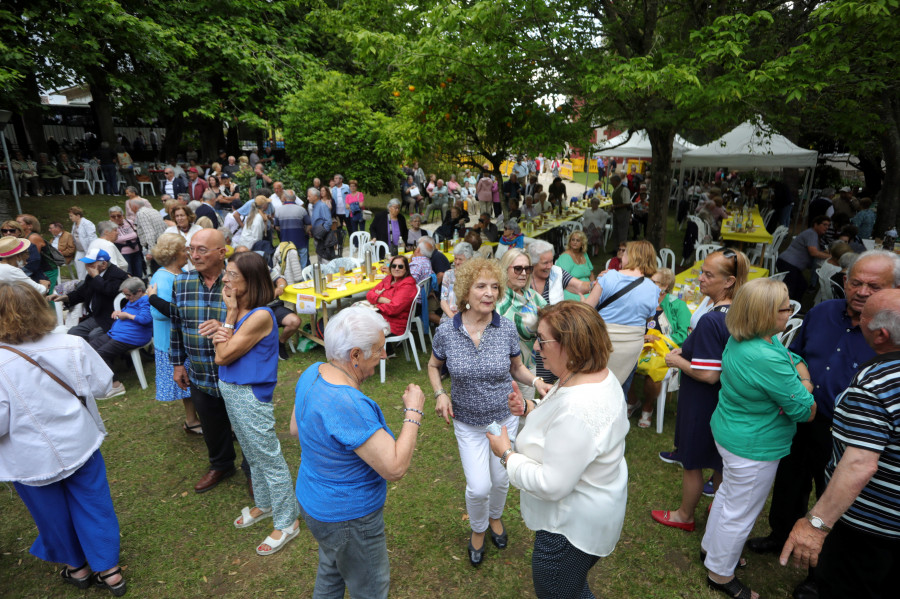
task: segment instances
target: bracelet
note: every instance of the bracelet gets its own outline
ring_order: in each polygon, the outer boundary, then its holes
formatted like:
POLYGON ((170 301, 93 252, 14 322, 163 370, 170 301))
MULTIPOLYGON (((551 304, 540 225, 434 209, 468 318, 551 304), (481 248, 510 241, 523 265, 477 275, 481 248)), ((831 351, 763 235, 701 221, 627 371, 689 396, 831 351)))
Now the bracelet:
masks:
POLYGON ((527 399, 526 398, 523 402, 524 406, 523 417, 526 416, 529 408, 527 399))
POLYGON ((534 387, 536 386, 536 383, 539 379, 542 383, 543 381, 543 379, 541 377, 537 376, 532 380, 531 386, 534 387))
POLYGON ((442 388, 434 392, 434 399, 437 399, 441 394, 447 395, 447 392, 442 388))
POLYGON ((507 459, 510 454, 514 453, 514 451, 511 446, 503 453, 499 460, 502 466, 505 467, 507 466, 507 459))
POLYGON ((233 330, 235 329, 235 325, 227 323, 223 323, 223 327, 227 329, 233 330))
POLYGON ((413 408, 405 408, 403 409, 404 413, 408 411, 412 411, 424 417, 424 412, 420 410, 413 408))
POLYGON ((800 377, 800 380, 803 381, 811 382, 811 379, 809 378, 800 377))
POLYGON ((421 426, 421 422, 416 420, 410 419, 404 419, 403 421, 404 423, 407 422, 415 424, 418 426, 421 426))

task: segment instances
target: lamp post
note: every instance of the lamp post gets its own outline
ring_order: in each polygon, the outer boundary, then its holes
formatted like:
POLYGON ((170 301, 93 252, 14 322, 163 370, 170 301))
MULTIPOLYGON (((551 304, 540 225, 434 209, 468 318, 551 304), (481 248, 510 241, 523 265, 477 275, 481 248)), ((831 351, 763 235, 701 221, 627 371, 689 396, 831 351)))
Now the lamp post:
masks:
POLYGON ((23 212, 21 207, 13 170, 6 145, 5 134, 5 128, 12 116, 12 112, 7 110, 0 109, 0 145, 2 145, 4 157, 6 164, 12 192, 16 205, 18 215, 23 212))

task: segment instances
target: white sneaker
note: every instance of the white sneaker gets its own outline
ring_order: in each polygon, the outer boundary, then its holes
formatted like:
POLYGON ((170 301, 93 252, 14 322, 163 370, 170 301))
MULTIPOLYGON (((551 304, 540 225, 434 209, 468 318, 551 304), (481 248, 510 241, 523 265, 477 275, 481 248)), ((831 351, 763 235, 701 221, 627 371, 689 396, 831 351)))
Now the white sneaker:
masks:
POLYGON ((104 400, 112 398, 117 396, 124 395, 126 392, 124 385, 122 383, 118 383, 118 385, 114 384, 110 393, 105 396, 94 398, 97 400, 104 400))

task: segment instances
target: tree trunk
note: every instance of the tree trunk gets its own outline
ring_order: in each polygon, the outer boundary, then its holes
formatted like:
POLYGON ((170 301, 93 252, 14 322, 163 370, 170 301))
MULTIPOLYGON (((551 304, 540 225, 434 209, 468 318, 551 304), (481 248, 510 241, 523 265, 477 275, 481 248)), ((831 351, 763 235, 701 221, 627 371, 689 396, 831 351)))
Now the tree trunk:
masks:
POLYGON ((883 185, 878 195, 878 208, 874 235, 880 236, 887 230, 891 228, 897 228, 900 223, 900 211, 897 206, 900 201, 900 97, 885 94, 881 111, 884 130, 880 137, 885 168, 883 185))
POLYGON ((100 67, 88 69, 87 76, 92 98, 91 106, 98 131, 98 137, 101 142, 106 140, 114 149, 117 143, 113 120, 113 109, 111 97, 111 89, 106 70, 100 67))
POLYGON ((197 129, 199 133, 200 145, 200 155, 201 163, 211 159, 215 160, 218 156, 218 148, 221 147, 222 129, 222 122, 216 119, 203 119, 197 123, 197 129))
POLYGON ((23 125, 28 138, 19 138, 19 145, 25 155, 30 155, 36 161, 39 153, 48 152, 43 127, 44 109, 40 102, 40 92, 35 74, 32 70, 25 74, 22 84, 29 101, 24 104, 21 112, 23 125))
POLYGON ((175 110, 172 116, 166 120, 166 124, 165 139, 162 145, 162 159, 167 161, 170 158, 175 158, 182 139, 185 121, 180 110, 175 110))
POLYGON ((225 147, 229 156, 234 156, 237 158, 240 154, 239 136, 240 132, 238 124, 235 122, 231 122, 228 128, 228 130, 225 147))
POLYGON ((675 129, 648 128, 647 133, 652 147, 652 160, 650 169, 652 186, 650 193, 650 202, 647 227, 645 238, 652 243, 657 250, 666 247, 667 218, 672 175, 672 151, 675 133, 675 129))
POLYGON ((857 168, 863 172, 864 178, 864 193, 873 199, 880 191, 882 187, 885 174, 882 168, 882 157, 880 153, 860 152, 858 155, 859 162, 857 168))

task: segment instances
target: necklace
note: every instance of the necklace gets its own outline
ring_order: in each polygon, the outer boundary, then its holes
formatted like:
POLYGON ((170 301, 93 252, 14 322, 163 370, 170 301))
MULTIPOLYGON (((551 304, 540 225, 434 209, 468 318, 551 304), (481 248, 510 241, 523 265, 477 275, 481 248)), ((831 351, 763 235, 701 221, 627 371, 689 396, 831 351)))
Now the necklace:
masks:
POLYGON ((544 404, 548 400, 562 387, 576 374, 572 372, 564 379, 562 381, 558 381, 547 395, 543 398, 541 402, 537 407, 544 404))
POLYGON ((480 323, 474 323, 468 324, 464 323, 466 326, 466 332, 474 339, 480 340, 482 335, 491 321, 489 319, 481 328, 480 330, 476 331, 474 329, 475 326, 480 325, 480 323), (470 332, 470 327, 472 329, 470 332))
POLYGON ((340 366, 332 362, 328 362, 329 365, 339 370, 346 376, 348 380, 352 381, 354 387, 358 388, 358 380, 354 379, 349 373, 340 366))

